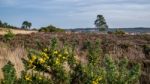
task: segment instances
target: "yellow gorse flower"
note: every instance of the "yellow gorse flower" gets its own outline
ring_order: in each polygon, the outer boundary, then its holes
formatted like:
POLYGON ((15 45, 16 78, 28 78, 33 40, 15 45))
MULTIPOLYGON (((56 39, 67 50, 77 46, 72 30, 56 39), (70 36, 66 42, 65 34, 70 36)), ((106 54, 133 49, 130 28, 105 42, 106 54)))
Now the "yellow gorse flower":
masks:
POLYGON ((49 59, 49 58, 47 54, 48 53, 42 52, 41 51, 40 55, 43 59, 44 61, 48 59, 49 59))
POLYGON ((28 64, 31 64, 35 61, 32 60, 27 61, 30 63, 28 64))
POLYGON ((48 58, 50 57, 46 56, 42 58, 45 60, 50 59, 48 58))
POLYGON ((29 75, 25 75, 25 80, 30 81, 31 81, 31 77, 29 75))
POLYGON ((52 53, 54 54, 58 54, 58 51, 56 50, 52 53))
POLYGON ((42 77, 37 78, 40 80, 42 80, 42 77))
POLYGON ((55 62, 56 65, 59 65, 60 64, 60 60, 57 58, 55 62))
POLYGON ((59 54, 58 57, 61 57, 63 55, 59 54))
POLYGON ((42 57, 41 59, 40 57, 39 62, 41 64, 45 63, 45 61, 42 57))
POLYGON ((102 80, 102 77, 99 77, 95 80, 100 81, 102 80))
POLYGON ((47 54, 43 52, 41 52, 41 55, 45 57, 46 55, 47 57, 47 54))
POLYGON ((92 81, 92 84, 100 84, 96 81, 92 81))
POLYGON ((49 50, 46 48, 45 47, 44 52, 47 52, 49 50))
POLYGON ((64 56, 61 58, 64 60, 67 58, 64 56))
POLYGON ((37 57, 34 55, 31 57, 32 62, 33 61, 35 61, 37 57))
POLYGON ((92 81, 92 84, 99 84, 99 81, 103 80, 102 79, 102 77, 100 77, 96 78, 96 79, 92 81))
POLYGON ((67 50, 65 48, 64 53, 64 54, 68 55, 69 54, 67 50))

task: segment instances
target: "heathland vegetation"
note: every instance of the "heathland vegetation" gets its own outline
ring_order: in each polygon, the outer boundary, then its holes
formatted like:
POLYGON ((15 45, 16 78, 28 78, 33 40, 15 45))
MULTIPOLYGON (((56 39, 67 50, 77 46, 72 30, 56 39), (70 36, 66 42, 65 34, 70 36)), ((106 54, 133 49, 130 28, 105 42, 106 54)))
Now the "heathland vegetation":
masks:
POLYGON ((87 41, 86 45, 85 46, 87 50, 87 57, 83 60, 85 61, 79 61, 82 59, 77 59, 77 53, 75 53, 75 44, 71 45, 66 43, 67 44, 63 45, 58 44, 58 42, 56 38, 52 38, 50 46, 44 47, 43 47, 39 45, 38 44, 39 50, 31 49, 29 49, 29 53, 27 57, 27 59, 23 59, 23 62, 25 66, 25 70, 21 73, 21 77, 19 78, 16 77, 16 72, 14 66, 9 61, 2 69, 4 74, 4 78, 1 83, 7 84, 11 84, 9 83, 16 84, 35 84, 33 83, 40 84, 102 84, 100 83, 107 84, 111 84, 109 83, 116 84, 121 84, 119 83, 126 84, 130 84, 139 83, 139 79, 141 72, 140 64, 136 63, 131 65, 129 65, 128 59, 126 58, 120 60, 116 60, 112 59, 112 57, 107 54, 104 56, 101 55, 102 51, 100 47, 98 47, 102 44, 98 40, 94 42, 87 41), (129 69, 128 66, 130 66, 131 67, 129 69))
MULTIPOLYGON (((107 33, 108 26, 103 16, 102 15, 98 15, 94 23, 97 28, 101 31, 106 33, 93 33, 65 32, 65 30, 56 27, 51 25, 46 27, 42 27, 34 33, 26 34, 15 34, 10 30, 6 33, 0 36, 0 69, 1 67, 0 74, 0 83, 5 84, 149 84, 150 82, 150 72, 149 74, 150 68, 150 35, 126 35, 124 31, 120 30, 116 30, 115 32, 111 32, 107 33)), ((33 23, 26 21, 22 22, 22 29, 30 29, 33 23)))
POLYGON ((48 83, 57 84, 61 83, 66 84, 66 83, 70 84, 75 83, 84 84, 88 83, 93 84, 91 83, 97 84, 101 83, 108 84, 113 83, 117 84, 124 83, 130 84, 139 83, 149 83, 149 71, 148 73, 149 67, 149 54, 150 49, 149 45, 150 39, 148 35, 139 35, 135 36, 125 35, 105 35, 90 33, 59 33, 38 33, 26 35, 15 35, 12 39, 8 40, 3 36, 0 36, 0 41, 3 46, 1 50, 1 56, 5 61, 2 66, 3 66, 3 72, 4 73, 3 77, 4 79, 2 80, 4 84, 10 84, 3 81, 9 82, 13 82, 21 84, 24 83, 28 84, 36 82, 40 84, 46 84, 48 83), (7 64, 7 68, 3 65, 7 64), (13 80, 12 78, 7 78, 12 76, 13 80), (8 71, 6 74, 6 69, 8 71))

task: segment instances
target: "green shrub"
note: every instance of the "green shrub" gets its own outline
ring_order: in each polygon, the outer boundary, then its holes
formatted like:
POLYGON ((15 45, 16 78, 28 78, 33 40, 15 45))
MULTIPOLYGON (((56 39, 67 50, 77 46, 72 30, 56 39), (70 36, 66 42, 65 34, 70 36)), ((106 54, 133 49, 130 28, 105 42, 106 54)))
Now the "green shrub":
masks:
POLYGON ((52 42, 50 47, 47 48, 43 48, 42 51, 37 52, 32 50, 31 52, 30 50, 30 53, 28 57, 29 57, 29 60, 26 60, 26 64, 29 70, 30 69, 34 69, 34 70, 46 73, 50 73, 48 74, 52 76, 51 77, 54 83, 57 84, 61 84, 59 83, 66 84, 69 82, 69 73, 67 73, 63 65, 66 61, 67 62, 69 54, 68 50, 66 50, 68 49, 64 47, 60 49, 57 48, 57 41, 56 39, 52 39, 52 41, 50 42, 52 42))
POLYGON ((4 78, 2 81, 2 84, 15 84, 16 78, 16 72, 14 67, 11 62, 9 62, 2 68, 3 72, 4 78))
POLYGON ((4 40, 8 41, 13 39, 15 37, 15 33, 14 35, 9 29, 6 34, 4 36, 4 40))
POLYGON ((149 57, 150 59, 149 54, 150 56, 150 45, 146 44, 148 45, 143 45, 143 51, 148 59, 149 57))
POLYGON ((87 57, 88 55, 88 60, 90 64, 92 64, 94 66, 98 66, 100 62, 101 55, 102 51, 100 47, 100 41, 98 40, 95 41, 97 42, 88 42, 87 48, 88 46, 87 50, 88 48, 88 53, 87 57))
POLYGON ((111 31, 106 32, 109 34, 113 34, 113 32, 111 31))
POLYGON ((115 30, 114 34, 119 35, 124 35, 126 33, 124 31, 120 29, 116 29, 116 32, 115 30))
POLYGON ((26 69, 22 74, 21 78, 17 79, 16 78, 15 74, 15 70, 11 64, 5 66, 4 72, 5 77, 3 81, 4 84, 14 84, 14 80, 18 84, 137 84, 140 76, 141 69, 139 64, 133 64, 135 65, 129 67, 129 64, 127 59, 119 60, 113 60, 111 56, 107 55, 102 60, 101 54, 102 52, 100 48, 100 41, 93 42, 89 42, 87 46, 87 49, 88 53, 87 58, 88 62, 85 64, 83 64, 75 59, 75 54, 77 53, 74 53, 75 47, 70 47, 65 45, 60 47, 56 38, 55 38, 51 40, 51 45, 46 47, 47 48, 42 48, 42 46, 40 50, 30 50, 29 52, 28 59, 27 59, 23 61, 25 65, 26 69), (51 77, 47 77, 45 75, 41 75, 40 73, 46 74, 51 77), (32 71, 31 75, 28 71, 32 71), (33 73, 35 71, 38 73, 33 73))
POLYGON ((64 30, 59 28, 54 27, 56 26, 51 25, 49 26, 40 28, 39 31, 40 32, 64 32, 64 30))
POLYGON ((119 63, 115 63, 115 62, 110 56, 106 56, 105 61, 105 65, 106 75, 107 83, 110 84, 138 84, 136 83, 140 81, 138 81, 141 73, 140 69, 141 71, 141 69, 139 64, 135 64, 132 68, 128 68, 128 66, 129 64, 127 59, 124 59, 118 62, 119 63))
POLYGON ((23 71, 21 75, 21 78, 17 79, 16 83, 14 84, 53 84, 49 77, 47 77, 43 74, 40 74, 40 72, 36 73, 33 72, 33 71, 30 73, 26 73, 28 72, 23 71))

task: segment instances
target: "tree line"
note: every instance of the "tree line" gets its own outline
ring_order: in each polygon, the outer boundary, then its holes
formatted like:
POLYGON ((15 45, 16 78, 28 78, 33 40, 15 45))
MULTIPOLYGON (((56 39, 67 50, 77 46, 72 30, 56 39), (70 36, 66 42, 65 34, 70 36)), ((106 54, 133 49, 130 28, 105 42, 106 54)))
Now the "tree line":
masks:
MULTIPOLYGON (((24 29, 30 29, 32 25, 32 23, 28 21, 23 21, 21 28, 24 29)), ((2 22, 0 19, 0 27, 7 28, 19 28, 15 26, 13 26, 11 25, 6 22, 2 22)))
POLYGON ((16 27, 11 25, 5 22, 2 22, 0 19, 0 27, 7 28, 18 28, 16 27))
MULTIPOLYGON (((94 25, 97 26, 95 27, 99 29, 99 31, 107 31, 108 30, 108 26, 105 19, 103 15, 97 15, 97 17, 95 21, 94 20, 94 25)), ((61 29, 57 28, 54 26, 51 25, 46 27, 41 27, 39 31, 53 32, 56 31, 64 31, 61 29)), ((30 29, 32 27, 32 23, 28 21, 23 21, 22 24, 21 29, 30 29)), ((9 23, 3 22, 0 20, 0 27, 7 28, 17 28, 17 27, 7 24, 9 23)))

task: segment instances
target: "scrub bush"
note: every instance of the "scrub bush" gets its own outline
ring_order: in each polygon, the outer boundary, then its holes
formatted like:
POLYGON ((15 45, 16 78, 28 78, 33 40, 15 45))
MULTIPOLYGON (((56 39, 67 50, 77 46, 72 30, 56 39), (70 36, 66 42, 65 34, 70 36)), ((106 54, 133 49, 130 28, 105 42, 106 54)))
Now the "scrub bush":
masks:
POLYGON ((93 42, 89 42, 87 46, 88 55, 87 56, 87 61, 89 61, 85 64, 82 63, 75 58, 76 53, 75 52, 75 46, 68 46, 70 45, 61 46, 58 44, 58 40, 55 38, 51 40, 51 45, 40 49, 41 50, 29 50, 29 52, 28 59, 24 59, 23 61, 25 65, 26 69, 22 73, 21 78, 17 79, 16 78, 15 74, 15 70, 11 64, 12 63, 8 63, 4 68, 4 79, 2 81, 3 84, 54 84, 137 84, 140 76, 141 69, 139 64, 133 64, 135 65, 129 67, 129 64, 127 59, 117 60, 112 59, 111 56, 107 55, 106 54, 103 58, 101 54, 103 52, 100 48, 100 41, 93 42), (47 76, 43 74, 47 74, 49 76, 47 76), (6 74, 7 74, 10 73, 9 75, 5 75, 6 74), (38 73, 33 73, 36 72, 38 73))

